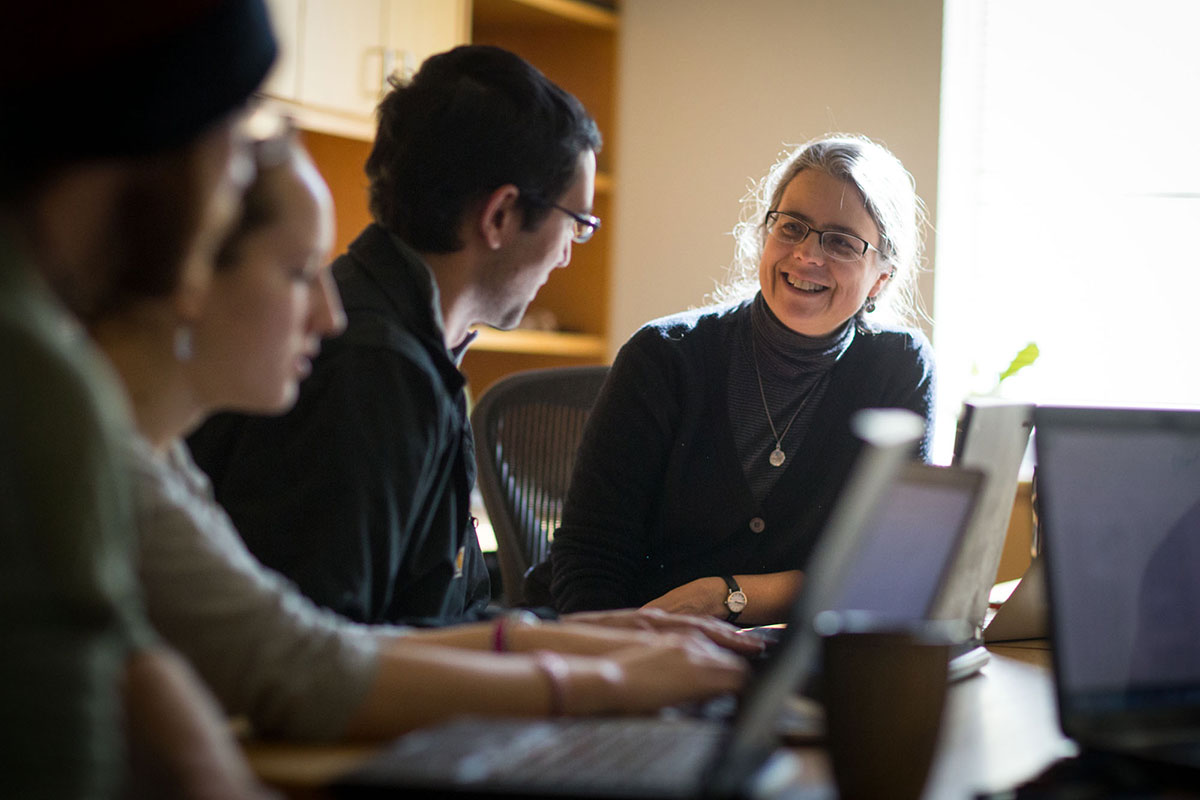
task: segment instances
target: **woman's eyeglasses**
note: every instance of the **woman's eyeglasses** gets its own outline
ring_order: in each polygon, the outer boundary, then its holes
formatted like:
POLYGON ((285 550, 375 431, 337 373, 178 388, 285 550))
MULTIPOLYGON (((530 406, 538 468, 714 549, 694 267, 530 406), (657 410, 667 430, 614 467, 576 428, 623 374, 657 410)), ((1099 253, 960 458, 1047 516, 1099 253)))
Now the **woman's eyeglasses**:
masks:
POLYGON ((765 215, 765 225, 768 235, 782 243, 794 246, 805 240, 810 233, 818 233, 821 249, 826 255, 835 260, 847 262, 857 261, 865 256, 868 250, 880 251, 862 238, 849 233, 838 231, 821 231, 787 212, 772 210, 765 215))

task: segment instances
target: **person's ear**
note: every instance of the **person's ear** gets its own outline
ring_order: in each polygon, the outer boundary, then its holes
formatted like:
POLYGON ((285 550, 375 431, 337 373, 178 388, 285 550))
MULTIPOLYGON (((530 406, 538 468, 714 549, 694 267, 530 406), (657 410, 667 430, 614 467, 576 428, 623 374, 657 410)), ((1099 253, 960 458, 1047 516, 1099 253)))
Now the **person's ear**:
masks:
POLYGON ((211 258, 194 253, 188 259, 180 271, 176 288, 173 294, 173 305, 177 316, 182 323, 191 324, 199 320, 203 314, 210 293, 213 274, 213 267, 211 258))
POLYGON ((895 268, 889 268, 882 271, 880 275, 877 279, 868 293, 868 297, 876 297, 880 293, 887 282, 895 273, 895 268))
POLYGON ((497 250, 507 243, 512 234, 521 228, 522 220, 522 213, 517 204, 521 192, 514 184, 506 184, 492 191, 485 201, 479 217, 479 230, 482 238, 490 250, 497 250))

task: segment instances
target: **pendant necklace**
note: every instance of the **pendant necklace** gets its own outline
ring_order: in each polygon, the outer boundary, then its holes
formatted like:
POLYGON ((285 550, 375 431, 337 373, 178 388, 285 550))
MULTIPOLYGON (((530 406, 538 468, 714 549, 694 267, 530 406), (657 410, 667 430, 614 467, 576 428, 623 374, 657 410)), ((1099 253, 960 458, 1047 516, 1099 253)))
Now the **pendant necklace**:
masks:
POLYGON ((786 459, 786 455, 782 449, 782 442, 799 413, 803 410, 812 394, 811 389, 790 418, 781 435, 777 432, 769 411, 757 358, 756 349, 752 337, 751 342, 752 356, 761 397, 765 414, 776 443, 774 450, 770 454, 768 460, 772 467, 779 467, 783 465, 786 459))

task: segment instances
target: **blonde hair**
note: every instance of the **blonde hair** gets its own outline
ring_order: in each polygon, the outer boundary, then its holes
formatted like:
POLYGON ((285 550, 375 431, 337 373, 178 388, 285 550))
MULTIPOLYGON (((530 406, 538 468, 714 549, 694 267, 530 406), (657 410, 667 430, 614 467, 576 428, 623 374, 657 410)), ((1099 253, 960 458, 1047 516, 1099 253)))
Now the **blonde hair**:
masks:
POLYGON ((764 178, 743 198, 740 220, 733 231, 736 245, 734 262, 727 283, 714 293, 715 300, 724 301, 748 297, 758 290, 758 267, 765 242, 765 215, 776 208, 790 182, 804 169, 818 169, 855 187, 880 234, 880 254, 892 274, 875 300, 876 308, 869 322, 861 309, 855 316, 860 324, 870 327, 880 324, 911 328, 924 313, 917 307, 915 285, 923 256, 923 235, 927 220, 923 203, 915 192, 914 179, 889 149, 861 135, 829 134, 784 152, 764 178))

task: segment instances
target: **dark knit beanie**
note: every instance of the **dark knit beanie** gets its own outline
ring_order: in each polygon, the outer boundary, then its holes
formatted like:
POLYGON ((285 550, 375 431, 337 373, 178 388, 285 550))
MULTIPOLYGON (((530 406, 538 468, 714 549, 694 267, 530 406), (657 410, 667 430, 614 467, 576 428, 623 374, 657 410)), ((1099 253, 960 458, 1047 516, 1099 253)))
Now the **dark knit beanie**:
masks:
POLYGON ((86 159, 149 154, 185 144, 247 101, 266 75, 277 53, 264 0, 29 0, 5 11, 0 29, 0 178, 10 180, 20 175, 20 162, 33 162, 35 170, 86 159))

